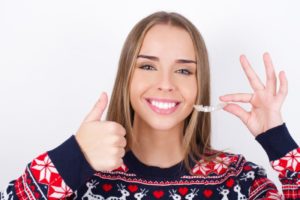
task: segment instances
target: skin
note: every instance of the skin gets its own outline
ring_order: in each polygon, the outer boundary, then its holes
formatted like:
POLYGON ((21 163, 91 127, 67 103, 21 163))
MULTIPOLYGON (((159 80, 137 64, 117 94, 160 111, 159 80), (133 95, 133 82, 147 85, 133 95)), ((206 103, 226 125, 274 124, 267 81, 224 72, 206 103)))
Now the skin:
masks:
MULTIPOLYGON (((161 61, 154 63, 157 67, 156 71, 142 71, 136 70, 133 77, 131 90, 131 101, 133 106, 136 111, 135 116, 134 131, 138 137, 138 143, 141 145, 133 145, 133 151, 141 161, 147 164, 164 167, 171 166, 182 159, 182 138, 183 122, 185 118, 191 112, 193 103, 196 97, 195 93, 197 85, 195 76, 190 77, 185 80, 184 84, 180 84, 183 79, 176 74, 172 68, 172 64, 176 59, 183 58, 195 59, 194 52, 191 39, 186 31, 178 28, 164 25, 158 25, 151 29, 144 40, 140 54, 153 55, 159 57, 161 61), (145 97, 166 97, 181 100, 183 104, 176 114, 169 116, 160 116, 149 109, 144 100, 145 97)), ((281 108, 288 91, 287 80, 283 71, 279 73, 280 87, 278 93, 276 85, 277 80, 275 71, 269 53, 264 53, 263 58, 265 66, 267 80, 265 86, 251 66, 245 55, 240 56, 241 65, 253 89, 253 93, 239 93, 227 94, 219 97, 221 101, 230 103, 222 109, 238 117, 246 126, 254 137, 276 126, 283 124, 281 112, 281 108), (252 107, 251 111, 247 111, 234 102, 245 103, 250 103, 252 107)))
POLYGON ((245 55, 241 55, 240 58, 241 65, 249 81, 250 85, 253 89, 253 93, 237 93, 224 95, 219 97, 221 101, 229 102, 250 103, 252 107, 251 111, 247 111, 237 104, 235 103, 230 103, 222 109, 238 117, 246 126, 254 137, 270 129, 279 125, 283 124, 283 121, 281 112, 281 108, 286 97, 288 92, 288 83, 284 71, 281 71, 279 74, 280 86, 277 92, 277 80, 275 70, 273 66, 271 58, 269 53, 264 53, 263 57, 266 73, 266 84, 264 85, 251 66, 245 55))
POLYGON ((137 58, 137 64, 134 71, 130 88, 130 99, 132 106, 135 111, 133 129, 134 134, 137 136, 137 143, 133 144, 131 148, 134 154, 145 164, 163 167, 170 167, 183 159, 183 150, 182 146, 183 136, 183 127, 185 118, 192 112, 196 99, 197 92, 196 71, 196 63, 176 63, 176 60, 181 59, 196 61, 195 54, 192 40, 187 32, 183 29, 168 25, 156 25, 149 30, 144 39, 139 55, 149 55, 157 57, 160 60, 156 60, 145 58, 137 58), (181 102, 176 111, 168 115, 163 115, 153 112, 144 98, 162 98, 176 100, 181 102), (138 68, 144 65, 148 65, 153 66, 146 69, 138 68), (193 74, 186 75, 189 72, 193 74))
MULTIPOLYGON (((133 131, 137 138, 138 144, 132 144, 131 149, 141 162, 150 165, 164 168, 179 163, 183 158, 182 140, 184 119, 192 112, 196 97, 197 86, 196 79, 196 65, 192 63, 175 63, 179 59, 195 60, 195 54, 191 38, 185 30, 166 25, 157 25, 149 30, 144 40, 140 53, 158 57, 156 61, 143 58, 137 58, 137 65, 134 71, 130 88, 130 101, 135 111, 133 131), (144 98, 152 97, 173 99, 181 102, 176 111, 170 115, 161 115, 154 112, 148 107, 144 98), (152 67, 140 69, 141 64, 151 65, 152 67), (192 75, 186 76, 187 69, 192 75)), ((288 84, 284 71, 279 72, 280 87, 277 92, 277 80, 275 71, 269 53, 264 53, 263 58, 266 71, 266 84, 264 85, 255 72, 244 55, 240 56, 241 65, 253 89, 253 93, 239 93, 227 94, 218 98, 222 101, 230 103, 222 109, 241 119, 254 137, 266 131, 283 123, 281 112, 281 108, 288 92, 288 84), (251 103, 251 111, 246 111, 236 103, 251 103)), ((100 120, 107 106, 108 102, 108 95, 104 92, 80 125, 75 137, 82 151, 90 165, 96 170, 112 170, 122 165, 127 142, 125 138, 126 131, 123 126, 115 122, 100 120)))

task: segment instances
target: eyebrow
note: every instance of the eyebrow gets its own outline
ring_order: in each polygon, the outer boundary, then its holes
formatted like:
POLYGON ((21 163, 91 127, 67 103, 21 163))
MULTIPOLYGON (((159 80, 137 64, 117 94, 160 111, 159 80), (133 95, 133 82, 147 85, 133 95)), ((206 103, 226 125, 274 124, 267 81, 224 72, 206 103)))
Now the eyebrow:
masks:
MULTIPOLYGON (((147 55, 143 55, 141 54, 136 57, 138 58, 144 58, 156 61, 159 61, 159 58, 154 56, 147 55)), ((177 58, 176 63, 193 63, 197 64, 197 62, 193 60, 182 59, 178 59, 177 58)))

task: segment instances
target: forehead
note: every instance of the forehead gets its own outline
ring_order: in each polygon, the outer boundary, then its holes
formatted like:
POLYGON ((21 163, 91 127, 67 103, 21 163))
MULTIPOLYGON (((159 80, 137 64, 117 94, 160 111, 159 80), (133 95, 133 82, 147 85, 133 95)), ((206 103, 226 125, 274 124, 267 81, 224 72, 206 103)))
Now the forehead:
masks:
POLYGON ((160 57, 173 58, 184 58, 195 59, 195 54, 194 49, 193 42, 188 32, 182 28, 177 27, 169 25, 155 25, 147 32, 143 41, 141 49, 139 54, 147 54, 156 56, 160 57))

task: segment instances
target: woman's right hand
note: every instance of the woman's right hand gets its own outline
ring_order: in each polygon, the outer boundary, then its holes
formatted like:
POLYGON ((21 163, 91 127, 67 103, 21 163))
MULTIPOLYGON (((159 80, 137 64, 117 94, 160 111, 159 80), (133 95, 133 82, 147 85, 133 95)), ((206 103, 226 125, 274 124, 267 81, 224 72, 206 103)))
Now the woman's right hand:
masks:
POLYGON ((113 170, 119 167, 123 164, 123 158, 125 154, 126 141, 125 137, 126 131, 124 127, 120 124, 112 121, 101 121, 102 115, 107 106, 108 100, 107 94, 103 92, 91 111, 86 117, 80 126, 75 136, 76 139, 85 157, 94 170, 99 171, 113 170))

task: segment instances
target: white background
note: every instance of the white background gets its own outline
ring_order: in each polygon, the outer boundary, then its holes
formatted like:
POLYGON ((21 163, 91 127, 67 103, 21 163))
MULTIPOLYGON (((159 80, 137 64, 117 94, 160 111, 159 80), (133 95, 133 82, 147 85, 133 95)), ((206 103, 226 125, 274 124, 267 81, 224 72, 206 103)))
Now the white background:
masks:
MULTIPOLYGON (((210 58, 212 78, 212 104, 218 103, 218 96, 229 93, 240 92, 253 92, 239 62, 239 55, 243 53, 247 56, 260 77, 265 83, 265 71, 261 55, 266 51, 270 52, 278 75, 280 70, 285 70, 289 83, 289 93, 282 109, 283 115, 291 134, 298 144, 300 140, 299 114, 300 58, 299 54, 300 40, 300 20, 299 3, 295 1, 264 1, 256 0, 246 1, 173 1, 110 1, 108 5, 99 1, 32 1, 0 0, 0 7, 0 188, 4 187, 11 180, 18 178, 23 172, 27 163, 40 154, 59 145, 77 130, 82 120, 92 107, 102 91, 106 91, 110 96, 113 85, 120 53, 124 40, 134 24, 150 13, 161 10, 178 12, 188 18, 198 27, 206 42, 210 58)), ((271 169, 266 153, 239 119, 223 110, 213 114, 213 146, 219 149, 227 148, 232 152, 242 154, 249 160, 265 167, 270 178, 280 187, 276 172, 271 169)), ((249 105, 243 106, 249 110, 249 105)))

